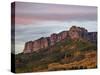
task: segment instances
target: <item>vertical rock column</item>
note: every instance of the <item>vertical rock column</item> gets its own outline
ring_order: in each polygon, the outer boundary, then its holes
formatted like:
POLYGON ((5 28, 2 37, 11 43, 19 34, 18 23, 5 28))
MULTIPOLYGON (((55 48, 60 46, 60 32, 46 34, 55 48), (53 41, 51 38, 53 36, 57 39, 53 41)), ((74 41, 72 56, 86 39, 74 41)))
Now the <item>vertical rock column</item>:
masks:
POLYGON ((87 39, 88 35, 87 36, 88 33, 86 29, 85 28, 75 27, 77 26, 72 26, 69 31, 69 35, 72 40, 83 39, 87 39))
POLYGON ((32 52, 32 48, 33 42, 31 41, 27 42, 26 41, 24 49, 24 53, 31 53, 32 52))
POLYGON ((42 37, 42 38, 39 39, 34 41, 33 44, 32 52, 33 51, 34 52, 35 51, 39 51, 37 50, 43 49, 48 47, 48 42, 47 38, 42 37))
POLYGON ((52 34, 49 39, 50 39, 50 44, 51 46, 55 44, 57 41, 57 39, 58 35, 56 34, 52 34))

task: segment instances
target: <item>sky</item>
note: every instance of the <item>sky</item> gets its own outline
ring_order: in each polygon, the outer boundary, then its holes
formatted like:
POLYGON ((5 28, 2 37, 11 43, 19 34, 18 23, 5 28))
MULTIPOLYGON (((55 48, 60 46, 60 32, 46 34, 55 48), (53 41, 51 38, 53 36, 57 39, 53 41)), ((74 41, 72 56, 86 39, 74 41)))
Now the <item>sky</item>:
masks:
POLYGON ((41 37, 47 37, 51 35, 53 33, 58 33, 65 30, 68 31, 71 26, 76 25, 74 26, 84 27, 90 32, 98 31, 97 30, 97 7, 93 6, 85 6, 73 5, 69 5, 53 4, 37 3, 32 3, 20 2, 16 2, 15 5, 15 54, 21 53, 23 51, 25 42, 32 40, 33 41, 40 38, 41 37))

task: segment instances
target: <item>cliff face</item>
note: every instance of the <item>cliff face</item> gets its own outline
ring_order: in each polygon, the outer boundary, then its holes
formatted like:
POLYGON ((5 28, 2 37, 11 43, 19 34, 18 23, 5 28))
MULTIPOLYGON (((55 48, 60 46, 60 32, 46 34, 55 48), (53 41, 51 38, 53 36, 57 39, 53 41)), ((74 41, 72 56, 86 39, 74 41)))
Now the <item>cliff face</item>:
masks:
POLYGON ((69 35, 71 39, 76 40, 81 38, 85 38, 84 39, 88 37, 88 31, 84 28, 73 26, 72 26, 69 31, 69 35))
POLYGON ((53 45, 57 42, 59 42, 65 39, 67 39, 68 35, 68 32, 66 31, 62 31, 64 32, 60 32, 59 34, 53 34, 49 37, 50 45, 53 45))
POLYGON ((91 42, 96 43, 97 43, 97 32, 88 32, 88 37, 91 42))
POLYGON ((89 32, 84 28, 73 26, 68 30, 70 31, 63 31, 57 34, 54 33, 53 35, 52 33, 50 37, 43 37, 39 39, 34 41, 30 41, 25 43, 24 51, 22 52, 26 53, 30 53, 36 51, 38 51, 42 49, 46 48, 50 46, 55 45, 55 43, 56 43, 69 38, 73 40, 84 39, 88 40, 92 42, 96 42, 97 38, 97 33, 95 32, 89 32))
POLYGON ((24 53, 31 53, 32 51, 33 46, 33 42, 31 41, 27 42, 26 41, 24 49, 24 53))
POLYGON ((43 38, 43 37, 39 39, 34 41, 30 41, 26 43, 25 44, 24 53, 30 53, 38 50, 43 48, 47 48, 48 46, 48 42, 47 38, 43 38))
POLYGON ((48 46, 48 42, 47 38, 43 38, 43 37, 39 39, 34 41, 33 44, 33 46, 32 51, 36 51, 43 48, 47 48, 48 46))

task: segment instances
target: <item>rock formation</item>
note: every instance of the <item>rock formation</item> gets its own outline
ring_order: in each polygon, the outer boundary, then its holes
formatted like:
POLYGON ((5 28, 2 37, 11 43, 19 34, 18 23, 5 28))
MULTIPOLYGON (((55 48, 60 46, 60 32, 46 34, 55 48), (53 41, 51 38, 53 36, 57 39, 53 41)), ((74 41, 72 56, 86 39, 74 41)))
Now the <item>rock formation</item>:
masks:
POLYGON ((38 50, 43 48, 47 48, 48 46, 48 42, 47 38, 42 37, 42 38, 39 39, 34 41, 30 41, 25 43, 24 53, 30 53, 38 50))
POLYGON ((47 38, 46 38, 43 37, 39 39, 34 41, 33 44, 33 46, 32 51, 36 51, 43 48, 47 48, 48 46, 48 42, 47 38))
POLYGON ((67 40, 69 38, 73 40, 82 39, 88 40, 92 42, 95 42, 96 44, 97 36, 97 32, 89 32, 84 28, 73 26, 68 30, 70 31, 63 31, 57 34, 55 33, 51 34, 51 36, 49 37, 43 37, 34 41, 29 41, 25 43, 24 51, 22 52, 26 53, 30 53, 35 51, 39 51, 39 50, 47 48, 47 47, 55 45, 55 43, 59 42, 66 39, 67 40))
POLYGON ((69 31, 69 35, 71 39, 76 40, 80 38, 84 38, 84 39, 88 37, 88 35, 87 37, 88 31, 84 28, 73 26, 72 26, 69 31))
POLYGON ((89 41, 94 42, 92 43, 97 43, 97 32, 88 32, 88 37, 89 41))
POLYGON ((33 42, 31 41, 27 42, 26 41, 24 49, 24 53, 31 53, 32 51, 33 46, 33 42))
POLYGON ((57 41, 57 36, 59 35, 56 34, 52 34, 51 37, 48 38, 48 39, 50 43, 50 45, 54 45, 57 41))

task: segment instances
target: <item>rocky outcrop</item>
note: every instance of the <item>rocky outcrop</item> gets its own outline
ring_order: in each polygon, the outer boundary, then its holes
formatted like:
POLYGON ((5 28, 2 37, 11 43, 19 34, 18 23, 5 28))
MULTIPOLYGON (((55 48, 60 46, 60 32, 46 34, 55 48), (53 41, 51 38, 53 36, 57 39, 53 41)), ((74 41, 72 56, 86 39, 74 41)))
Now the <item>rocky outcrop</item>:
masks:
POLYGON ((57 42, 59 42, 65 39, 67 39, 68 35, 68 32, 66 31, 62 31, 64 32, 60 32, 59 34, 53 34, 49 37, 50 43, 50 45, 53 45, 57 42))
POLYGON ((42 37, 42 38, 39 39, 34 41, 30 41, 26 43, 25 44, 24 53, 29 53, 40 50, 41 49, 49 47, 48 46, 48 42, 47 38, 42 37))
POLYGON ((24 51, 22 52, 27 53, 31 53, 32 52, 41 50, 54 45, 58 42, 59 42, 66 39, 67 40, 69 38, 73 40, 83 39, 88 40, 92 42, 96 42, 97 38, 97 32, 88 32, 85 28, 73 26, 68 30, 70 31, 63 31, 57 34, 55 33, 51 34, 51 36, 49 37, 43 37, 34 41, 30 41, 25 43, 24 51))
POLYGON ((68 32, 66 31, 62 31, 64 32, 59 33, 57 38, 57 42, 59 42, 60 41, 68 38, 68 32))
POLYGON ((97 43, 97 32, 89 32, 88 35, 88 40, 94 43, 97 43))
POLYGON ((27 42, 26 41, 24 49, 24 53, 31 53, 32 51, 33 46, 33 42, 31 41, 27 42))
POLYGON ((33 46, 32 51, 36 51, 40 49, 47 48, 48 46, 48 42, 47 38, 42 37, 42 38, 39 39, 34 41, 33 44, 33 46))
POLYGON ((57 39, 58 35, 56 34, 52 34, 48 39, 50 44, 48 45, 54 45, 57 41, 57 39))
POLYGON ((84 39, 88 37, 87 34, 88 36, 88 31, 84 28, 73 26, 72 26, 69 31, 69 35, 71 39, 76 40, 81 38, 85 38, 84 39))

